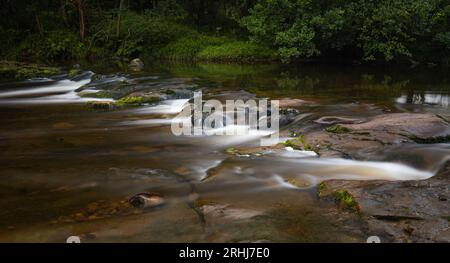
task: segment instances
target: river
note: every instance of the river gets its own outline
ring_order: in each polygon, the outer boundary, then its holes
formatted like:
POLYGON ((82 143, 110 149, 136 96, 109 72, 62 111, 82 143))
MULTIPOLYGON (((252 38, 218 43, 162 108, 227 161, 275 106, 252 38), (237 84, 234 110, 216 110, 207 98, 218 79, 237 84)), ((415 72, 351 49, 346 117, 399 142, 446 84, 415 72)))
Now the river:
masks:
POLYGON ((218 100, 263 98, 278 99, 299 99, 309 102, 296 108, 300 113, 294 122, 303 122, 302 129, 312 128, 321 117, 330 116, 351 119, 365 119, 383 113, 403 112, 449 114, 450 82, 447 69, 433 68, 402 69, 307 65, 295 67, 272 65, 165 64, 149 66, 142 72, 128 72, 112 66, 92 66, 76 77, 60 76, 0 84, 0 242, 63 242, 71 235, 81 236, 84 242, 300 242, 332 241, 344 242, 365 240, 363 233, 348 229, 329 212, 329 204, 321 203, 316 194, 318 184, 324 180, 337 179, 360 180, 420 180, 432 177, 450 156, 450 143, 393 145, 376 152, 358 152, 358 158, 319 157, 288 149, 255 155, 230 155, 228 150, 237 147, 256 147, 261 135, 243 136, 173 136, 170 127, 171 120, 189 103, 194 91, 202 91, 205 98, 218 100), (165 101, 133 108, 109 110, 92 109, 85 104, 90 101, 111 102, 134 92, 165 92, 165 101), (164 197, 164 204, 150 209, 136 209, 129 207, 127 199, 141 192, 156 193, 164 197))

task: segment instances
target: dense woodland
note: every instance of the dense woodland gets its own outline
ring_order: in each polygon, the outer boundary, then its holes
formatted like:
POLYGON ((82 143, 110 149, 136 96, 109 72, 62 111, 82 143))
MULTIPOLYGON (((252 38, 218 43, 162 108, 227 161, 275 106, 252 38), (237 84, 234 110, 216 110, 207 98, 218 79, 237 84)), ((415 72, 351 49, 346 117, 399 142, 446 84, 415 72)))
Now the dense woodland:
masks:
POLYGON ((238 61, 243 62, 278 59, 284 62, 293 62, 307 59, 360 61, 365 62, 450 63, 450 0, 213 0, 49 0, 45 1, 21 0, 0 0, 1 5, 0 26, 1 43, 0 52, 2 59, 25 61, 54 62, 87 59, 148 57, 170 60, 238 61))

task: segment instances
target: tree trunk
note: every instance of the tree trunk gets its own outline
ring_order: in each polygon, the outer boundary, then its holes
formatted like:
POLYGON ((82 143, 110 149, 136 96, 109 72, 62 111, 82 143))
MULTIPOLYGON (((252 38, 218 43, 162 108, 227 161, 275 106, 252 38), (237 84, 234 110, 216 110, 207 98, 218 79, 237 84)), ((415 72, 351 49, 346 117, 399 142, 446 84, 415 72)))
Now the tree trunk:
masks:
POLYGON ((64 0, 60 0, 60 9, 61 15, 64 21, 65 25, 68 25, 68 20, 66 10, 66 2, 64 0))
POLYGON ((36 12, 35 17, 36 23, 38 31, 41 36, 43 35, 43 27, 39 17, 37 13, 36 12))
POLYGON ((120 35, 120 29, 121 15, 123 7, 124 1, 125 0, 118 0, 120 1, 119 4, 119 9, 117 18, 116 27, 116 33, 117 39, 120 35))
POLYGON ((85 24, 84 5, 84 1, 82 0, 75 0, 75 3, 78 9, 79 16, 79 20, 80 36, 81 40, 84 40, 85 36, 85 24))

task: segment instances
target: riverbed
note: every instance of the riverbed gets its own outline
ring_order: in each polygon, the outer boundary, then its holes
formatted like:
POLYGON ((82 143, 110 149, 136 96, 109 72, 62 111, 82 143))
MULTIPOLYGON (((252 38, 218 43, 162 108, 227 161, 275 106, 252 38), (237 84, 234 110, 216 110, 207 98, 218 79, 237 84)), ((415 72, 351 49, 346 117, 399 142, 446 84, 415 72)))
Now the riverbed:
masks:
POLYGON ((368 235, 359 225, 358 214, 349 213, 345 221, 335 216, 334 204, 321 201, 317 194, 319 183, 332 179, 361 181, 380 180, 395 181, 428 179, 434 176, 450 157, 450 145, 447 141, 431 143, 394 143, 377 150, 360 150, 343 155, 318 156, 286 147, 260 149, 256 152, 242 153, 233 149, 258 147, 259 140, 264 134, 248 136, 174 136, 170 128, 171 121, 192 99, 194 92, 202 91, 204 98, 220 100, 275 99, 283 102, 296 113, 286 125, 280 125, 280 143, 292 137, 292 126, 305 131, 323 128, 318 120, 325 117, 363 122, 380 114, 403 113, 431 114, 445 118, 449 114, 450 85, 447 68, 406 68, 402 69, 307 65, 295 67, 280 65, 159 64, 146 66, 144 71, 134 72, 110 66, 85 68, 76 76, 65 76, 0 83, 0 242, 64 242, 68 236, 80 236, 83 242, 364 242, 368 235), (108 109, 93 108, 88 105, 94 101, 108 103, 128 95, 141 93, 162 94, 163 101, 132 107, 108 109), (154 193, 164 198, 164 205, 143 209, 130 206, 129 199, 138 193, 154 193))

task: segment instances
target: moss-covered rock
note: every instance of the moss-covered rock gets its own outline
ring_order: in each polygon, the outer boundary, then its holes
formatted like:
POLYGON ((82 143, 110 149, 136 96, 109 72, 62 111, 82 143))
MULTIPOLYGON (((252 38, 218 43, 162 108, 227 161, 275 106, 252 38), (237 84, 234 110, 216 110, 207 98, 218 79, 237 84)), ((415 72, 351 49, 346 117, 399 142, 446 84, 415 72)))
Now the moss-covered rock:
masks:
POLYGON ((113 110, 117 108, 116 104, 112 101, 89 101, 88 103, 87 101, 87 106, 92 109, 99 110, 113 110))
POLYGON ((59 67, 51 67, 42 65, 34 64, 29 64, 16 62, 6 61, 0 61, 0 80, 20 80, 41 77, 47 77, 57 75, 63 72, 59 67))
POLYGON ((73 68, 71 69, 70 69, 68 73, 69 77, 71 77, 72 78, 76 76, 82 72, 79 68, 73 68))
POLYGON ((313 151, 313 149, 305 140, 303 135, 299 135, 296 139, 289 139, 282 143, 285 147, 290 147, 296 150, 313 151))
POLYGON ((142 105, 155 103, 160 101, 161 99, 160 97, 150 96, 136 97, 132 96, 130 97, 124 97, 117 101, 117 105, 120 106, 140 106, 142 105))
POLYGON ((348 133, 352 131, 352 130, 344 126, 338 124, 327 128, 326 127, 326 131, 331 133, 340 134, 348 133))
POLYGON ((335 191, 334 192, 334 196, 337 203, 341 206, 345 208, 347 208, 355 210, 359 210, 358 205, 358 204, 353 197, 349 192, 343 189, 339 189, 335 191))

